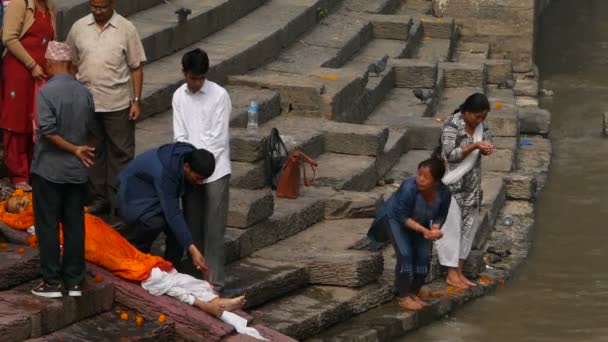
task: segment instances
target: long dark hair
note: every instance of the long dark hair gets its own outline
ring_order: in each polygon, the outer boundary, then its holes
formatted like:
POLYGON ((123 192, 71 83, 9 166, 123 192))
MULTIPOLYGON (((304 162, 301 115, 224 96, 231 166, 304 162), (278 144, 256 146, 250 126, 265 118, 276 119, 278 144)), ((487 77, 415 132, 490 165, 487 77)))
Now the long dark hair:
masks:
POLYGON ((467 98, 452 114, 461 113, 467 112, 478 113, 485 111, 490 111, 490 104, 488 98, 484 94, 478 93, 474 93, 467 98))
POLYGON ((446 171, 446 167, 445 162, 441 159, 432 157, 419 163, 418 169, 425 167, 429 168, 429 170, 434 179, 438 184, 442 184, 442 179, 444 176, 446 171))

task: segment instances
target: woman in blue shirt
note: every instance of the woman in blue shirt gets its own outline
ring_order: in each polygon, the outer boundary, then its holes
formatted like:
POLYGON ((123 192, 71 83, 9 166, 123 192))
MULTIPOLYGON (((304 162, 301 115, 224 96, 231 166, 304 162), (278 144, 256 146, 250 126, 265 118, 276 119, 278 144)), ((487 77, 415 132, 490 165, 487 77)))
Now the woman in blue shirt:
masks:
POLYGON ((372 241, 381 242, 391 240, 394 248, 397 261, 395 272, 395 285, 398 291, 400 307, 407 310, 419 310, 429 305, 418 297, 417 295, 425 280, 428 272, 432 250, 432 242, 444 237, 440 229, 447 216, 451 198, 449 191, 441 182, 445 172, 445 162, 434 157, 421 162, 418 166, 417 176, 405 179, 398 190, 393 194, 378 213, 368 232, 368 236, 372 241))

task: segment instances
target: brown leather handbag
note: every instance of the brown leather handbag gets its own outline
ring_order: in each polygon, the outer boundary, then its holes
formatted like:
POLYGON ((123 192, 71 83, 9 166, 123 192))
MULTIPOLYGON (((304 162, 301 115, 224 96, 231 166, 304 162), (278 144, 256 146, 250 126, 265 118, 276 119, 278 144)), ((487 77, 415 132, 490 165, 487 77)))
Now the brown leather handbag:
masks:
POLYGON ((313 184, 316 173, 314 169, 318 166, 317 162, 299 150, 293 150, 290 154, 288 159, 283 168, 276 192, 277 197, 294 199, 298 197, 300 185, 300 168, 302 168, 304 176, 303 178, 305 187, 313 184), (312 179, 309 180, 306 176, 305 163, 310 165, 312 169, 313 175, 312 179))

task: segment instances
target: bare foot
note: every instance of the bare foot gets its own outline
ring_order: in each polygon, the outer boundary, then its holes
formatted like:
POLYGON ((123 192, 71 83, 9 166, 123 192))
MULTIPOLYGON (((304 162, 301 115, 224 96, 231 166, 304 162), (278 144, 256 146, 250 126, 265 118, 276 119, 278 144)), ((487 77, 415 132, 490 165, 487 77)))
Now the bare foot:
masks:
POLYGON ((233 298, 224 298, 220 299, 220 305, 223 305, 226 311, 233 311, 237 310, 242 309, 246 302, 245 295, 233 298))
POLYGON ((422 300, 422 299, 415 295, 411 295, 410 298, 412 298, 415 302, 419 304, 423 307, 427 307, 431 305, 431 304, 422 300))
POLYGON ((460 281, 466 285, 468 287, 474 287, 478 284, 472 281, 467 278, 461 273, 460 276, 460 281))
POLYGON ((402 310, 416 311, 420 310, 424 307, 419 303, 415 301, 415 300, 408 296, 409 297, 401 298, 399 300, 399 305, 402 310))
POLYGON ((469 287, 460 277, 459 273, 455 270, 450 269, 448 272, 448 277, 447 275, 446 283, 451 286, 456 288, 465 289, 469 287))

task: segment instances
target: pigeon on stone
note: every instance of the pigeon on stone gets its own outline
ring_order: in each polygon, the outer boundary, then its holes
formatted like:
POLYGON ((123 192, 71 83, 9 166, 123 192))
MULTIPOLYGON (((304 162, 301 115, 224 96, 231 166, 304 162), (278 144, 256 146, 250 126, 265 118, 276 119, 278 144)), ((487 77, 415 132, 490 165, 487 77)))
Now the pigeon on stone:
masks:
POLYGON ((178 17, 178 23, 181 25, 185 24, 187 21, 188 16, 192 14, 192 10, 188 8, 187 8, 184 7, 180 8, 174 12, 178 17))
POLYGON ((501 89, 512 89, 514 86, 515 85, 515 81, 513 80, 507 79, 509 80, 504 80, 498 84, 498 88, 501 89))
POLYGON ((429 89, 425 89, 417 88, 413 89, 413 93, 417 99, 418 99, 422 102, 420 103, 426 104, 427 100, 433 97, 433 90, 429 89))
POLYGON ((389 57, 388 55, 385 55, 382 59, 376 62, 370 64, 367 71, 368 75, 372 73, 376 75, 374 76, 379 76, 382 72, 386 70, 389 57))

